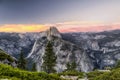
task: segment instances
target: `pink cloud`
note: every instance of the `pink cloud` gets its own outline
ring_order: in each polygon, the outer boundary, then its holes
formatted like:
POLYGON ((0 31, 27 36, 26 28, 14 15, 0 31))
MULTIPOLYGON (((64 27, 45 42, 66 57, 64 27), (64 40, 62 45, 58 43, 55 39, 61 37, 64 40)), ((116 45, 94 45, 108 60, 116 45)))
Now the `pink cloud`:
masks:
MULTIPOLYGON (((59 32, 99 32, 103 31, 110 30, 120 29, 120 25, 113 25, 109 26, 105 25, 107 26, 93 26, 81 27, 77 26, 79 27, 75 27, 61 28, 59 29, 59 27, 57 28, 61 31, 59 32)), ((65 26, 64 25, 64 27, 65 27, 65 26)))

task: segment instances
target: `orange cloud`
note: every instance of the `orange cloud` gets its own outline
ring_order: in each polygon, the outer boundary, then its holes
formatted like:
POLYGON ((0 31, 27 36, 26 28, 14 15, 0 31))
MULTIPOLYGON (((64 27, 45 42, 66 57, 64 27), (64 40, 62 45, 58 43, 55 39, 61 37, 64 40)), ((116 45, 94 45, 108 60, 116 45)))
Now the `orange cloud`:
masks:
POLYGON ((0 32, 38 32, 46 30, 48 27, 45 25, 33 24, 29 25, 31 24, 27 25, 21 24, 7 24, 5 25, 1 25, 0 28, 0 32))
POLYGON ((99 32, 104 31, 113 30, 120 29, 120 25, 116 26, 117 25, 106 26, 108 25, 104 26, 93 26, 79 27, 80 26, 76 27, 71 27, 66 29, 62 29, 59 31, 64 32, 99 32))

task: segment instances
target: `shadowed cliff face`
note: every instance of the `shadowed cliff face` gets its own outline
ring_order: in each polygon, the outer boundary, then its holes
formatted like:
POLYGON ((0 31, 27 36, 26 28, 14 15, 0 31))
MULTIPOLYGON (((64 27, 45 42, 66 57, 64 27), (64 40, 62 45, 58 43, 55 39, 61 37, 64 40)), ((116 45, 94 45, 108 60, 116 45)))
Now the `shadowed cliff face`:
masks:
POLYGON ((46 34, 48 34, 38 39, 37 40, 34 45, 31 52, 28 56, 28 58, 30 58, 35 62, 37 63, 37 70, 40 71, 41 71, 41 68, 43 60, 42 58, 45 52, 45 47, 48 41, 51 41, 53 46, 53 49, 57 57, 57 61, 56 59, 57 62, 55 68, 57 71, 58 72, 64 71, 66 68, 66 64, 69 62, 75 61, 77 65, 77 66, 76 70, 83 71, 85 72, 93 70, 94 67, 90 59, 84 50, 81 48, 72 43, 69 42, 62 39, 60 34, 58 30, 54 27, 51 27, 50 29, 46 31, 46 34))

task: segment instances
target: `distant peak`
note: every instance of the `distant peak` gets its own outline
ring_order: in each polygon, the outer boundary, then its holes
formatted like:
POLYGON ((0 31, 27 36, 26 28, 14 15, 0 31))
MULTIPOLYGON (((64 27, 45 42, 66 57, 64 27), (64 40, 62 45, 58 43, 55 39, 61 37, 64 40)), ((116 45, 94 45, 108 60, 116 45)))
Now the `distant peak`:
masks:
POLYGON ((55 27, 53 26, 48 29, 50 30, 57 30, 57 31, 59 30, 55 27))
POLYGON ((59 34, 59 32, 57 28, 55 27, 51 27, 47 30, 52 34, 50 35, 54 34, 52 35, 56 34, 59 34))
POLYGON ((47 35, 48 39, 50 39, 54 36, 55 37, 61 38, 61 37, 60 33, 56 27, 50 27, 47 31, 47 35))

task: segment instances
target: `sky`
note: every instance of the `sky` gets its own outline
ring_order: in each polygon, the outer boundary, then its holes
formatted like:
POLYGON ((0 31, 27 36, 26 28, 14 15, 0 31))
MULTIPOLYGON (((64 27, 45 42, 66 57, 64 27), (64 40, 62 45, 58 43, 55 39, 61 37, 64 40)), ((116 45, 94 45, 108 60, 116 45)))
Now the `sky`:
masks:
POLYGON ((60 32, 97 32, 101 31, 108 30, 120 29, 120 0, 0 0, 0 32, 38 32, 43 31, 47 29, 51 26, 54 26, 58 28, 60 32))

